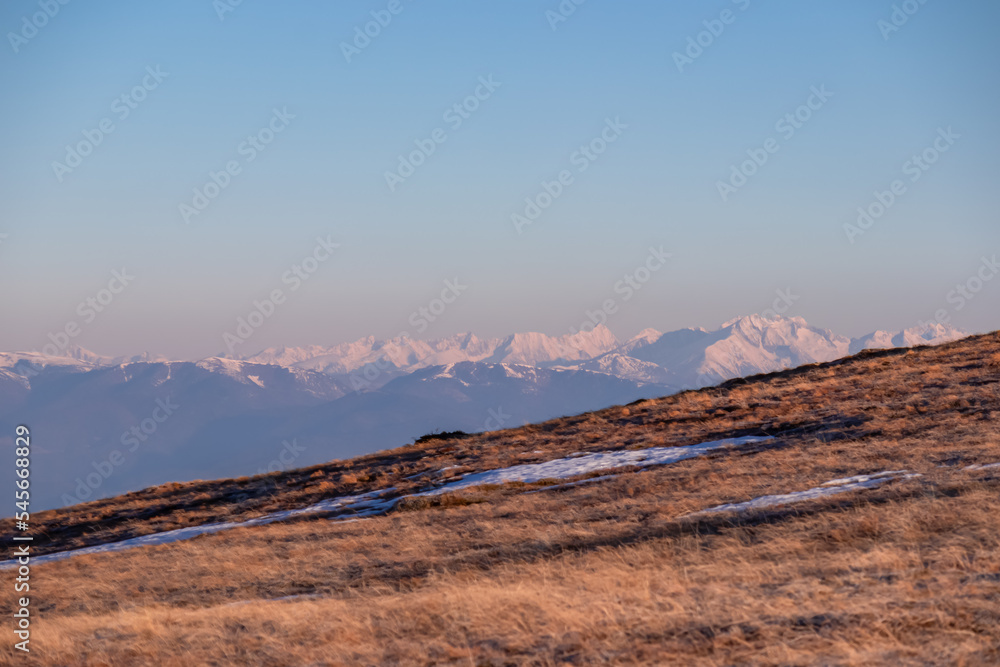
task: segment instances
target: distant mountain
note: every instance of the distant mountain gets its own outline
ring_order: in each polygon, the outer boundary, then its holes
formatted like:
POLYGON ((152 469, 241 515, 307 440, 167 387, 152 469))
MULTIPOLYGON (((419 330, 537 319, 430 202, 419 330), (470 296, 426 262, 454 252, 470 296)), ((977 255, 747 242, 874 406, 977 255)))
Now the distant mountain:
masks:
MULTIPOLYGON (((482 339, 469 332, 427 342, 403 336, 381 341, 372 336, 331 346, 274 347, 241 357, 237 361, 311 370, 334 376, 358 374, 371 367, 379 368, 379 385, 419 369, 471 361, 476 362, 584 369, 647 382, 674 382, 681 386, 696 386, 743 375, 838 358, 864 349, 941 344, 969 335, 949 325, 929 324, 894 332, 878 331, 853 339, 810 326, 802 317, 768 319, 757 314, 732 319, 713 331, 697 328, 662 333, 650 328, 622 343, 602 324, 589 331, 553 337, 542 333, 516 333, 503 338, 482 339)), ((129 357, 107 357, 73 346, 62 356, 48 356, 31 352, 0 353, 0 368, 66 366, 82 370, 140 362, 168 361, 165 357, 145 354, 129 357)))
POLYGON ((799 317, 770 319, 755 315, 732 319, 716 330, 684 329, 659 335, 653 330, 647 330, 610 353, 581 365, 579 367, 635 379, 642 379, 684 388, 709 386, 728 379, 779 370, 805 364, 829 361, 852 354, 864 349, 938 344, 959 339, 969 334, 945 325, 930 325, 908 329, 895 333, 877 332, 852 340, 828 330, 812 327, 799 317), (636 361, 646 363, 641 367, 636 361))
POLYGON ((37 352, 0 352, 0 368, 10 369, 19 367, 24 374, 31 374, 31 369, 39 369, 51 365, 69 367, 74 367, 80 370, 88 370, 99 367, 119 365, 125 363, 157 361, 167 361, 166 357, 146 353, 129 357, 111 357, 97 354, 78 346, 69 346, 62 355, 47 355, 37 352))
POLYGON ((896 347, 910 347, 922 345, 935 345, 960 339, 967 336, 968 334, 949 325, 936 323, 911 328, 895 333, 879 331, 851 340, 850 354, 854 354, 864 349, 882 349, 896 347))
MULTIPOLYGON (((727 379, 821 361, 826 361, 847 355, 850 341, 829 331, 813 328, 800 318, 784 318, 769 320, 757 315, 727 321, 719 330, 687 329, 666 333, 656 338, 650 332, 640 338, 632 339, 613 354, 653 364, 661 370, 660 381, 684 388, 708 386, 727 379)), ((623 359, 617 359, 618 366, 625 366, 623 359)))
POLYGON ((479 361, 546 366, 559 362, 591 359, 616 348, 620 344, 608 328, 601 325, 590 331, 555 337, 540 333, 517 333, 504 338, 480 339, 470 332, 432 341, 422 341, 405 337, 398 337, 382 341, 369 337, 329 347, 315 346, 292 348, 270 348, 242 358, 247 361, 302 367, 335 374, 350 373, 370 365, 389 366, 402 374, 430 366, 443 365, 467 361, 479 361))
POLYGON ((60 357, 28 352, 0 353, 0 446, 11 444, 15 424, 28 423, 35 439, 33 470, 36 508, 52 507, 170 481, 247 475, 293 464, 297 467, 396 446, 435 430, 491 430, 718 383, 726 379, 834 359, 868 348, 940 343, 964 337, 965 333, 940 324, 894 332, 879 331, 853 340, 809 325, 800 318, 765 318, 753 315, 728 321, 717 330, 687 329, 664 333, 649 329, 622 343, 605 327, 556 337, 536 332, 483 340, 470 333, 429 341, 401 337, 383 341, 370 337, 338 345, 267 349, 242 359, 211 358, 194 361, 167 361, 144 355, 128 358, 102 356, 74 347, 60 357))

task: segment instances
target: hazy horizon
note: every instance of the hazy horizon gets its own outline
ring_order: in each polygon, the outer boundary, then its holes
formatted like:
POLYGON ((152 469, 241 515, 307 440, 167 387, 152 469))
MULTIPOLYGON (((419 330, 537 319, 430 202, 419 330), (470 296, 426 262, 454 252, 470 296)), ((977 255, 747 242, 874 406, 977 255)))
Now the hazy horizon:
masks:
MULTIPOLYGON (((325 340, 294 344, 265 345, 261 347, 250 345, 230 353, 224 348, 216 354, 194 355, 172 355, 148 349, 125 353, 112 350, 95 349, 71 342, 59 351, 60 353, 80 349, 105 357, 133 357, 147 354, 154 358, 161 357, 174 361, 183 360, 195 360, 212 357, 251 357, 270 349, 320 347, 332 347, 371 338, 377 341, 399 340, 405 337, 416 341, 433 342, 471 334, 482 340, 500 340, 515 335, 540 334, 554 338, 572 336, 578 333, 591 333, 596 328, 604 325, 621 344, 637 337, 645 331, 654 330, 662 335, 683 329, 700 329, 711 332, 722 329, 732 321, 755 316, 760 316, 771 321, 785 319, 803 320, 809 326, 817 329, 830 331, 835 335, 855 339, 880 331, 899 333, 903 329, 872 328, 856 333, 847 333, 828 327, 817 326, 794 314, 746 313, 709 326, 693 326, 667 330, 649 326, 623 336, 605 323, 581 329, 573 329, 561 332, 546 332, 534 330, 509 331, 493 335, 485 335, 475 331, 462 331, 439 335, 415 335, 403 330, 397 334, 382 337, 371 334, 347 340, 325 340)), ((1 349, 0 353, 34 353, 45 354, 45 345, 37 349, 1 349)), ((983 334, 987 331, 971 331, 959 329, 970 335, 983 334)), ((932 320, 906 328, 915 329, 925 324, 936 324, 932 320)))

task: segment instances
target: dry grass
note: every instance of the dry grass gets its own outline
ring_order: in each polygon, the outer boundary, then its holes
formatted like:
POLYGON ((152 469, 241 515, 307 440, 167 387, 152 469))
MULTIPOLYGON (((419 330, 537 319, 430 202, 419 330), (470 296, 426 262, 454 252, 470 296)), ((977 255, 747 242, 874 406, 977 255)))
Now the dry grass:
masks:
MULTIPOLYGON (((1000 664, 1000 469, 968 471, 965 465, 1000 461, 1000 438, 994 417, 1000 407, 1000 337, 992 334, 937 348, 878 353, 502 432, 420 443, 412 447, 264 478, 165 487, 44 515, 57 548, 90 542, 104 520, 104 534, 120 539, 150 522, 163 527, 256 513, 336 495, 396 485, 407 491, 435 478, 403 479, 449 465, 479 470, 591 450, 674 445, 744 434, 779 433, 778 446, 729 451, 585 485, 526 494, 542 484, 477 488, 429 501, 403 503, 387 516, 351 523, 310 520, 233 530, 165 546, 81 557, 33 567, 32 590, 38 609, 29 664, 144 665, 428 665, 612 664, 917 665, 1000 664), (678 518, 711 505, 809 488, 836 477, 905 467, 923 476, 873 489, 749 514, 678 518)), ((0 662, 16 659, 4 646, 0 662)))
MULTIPOLYGON (((507 499, 496 508, 481 505, 451 509, 444 528, 423 512, 375 519, 363 524, 303 523, 240 531, 165 547, 56 563, 37 569, 48 611, 35 626, 38 664, 258 664, 262 665, 349 664, 857 664, 985 664, 1000 660, 1000 510, 1000 479, 986 477, 932 491, 912 482, 862 498, 729 521, 629 523, 609 535, 592 524, 533 522, 521 512, 511 526, 499 525, 495 513, 528 509, 525 496, 507 499), (273 598, 304 594, 320 595, 278 602, 273 598), (45 586, 59 581, 59 592, 45 586)), ((576 504, 579 488, 550 503, 576 504)))

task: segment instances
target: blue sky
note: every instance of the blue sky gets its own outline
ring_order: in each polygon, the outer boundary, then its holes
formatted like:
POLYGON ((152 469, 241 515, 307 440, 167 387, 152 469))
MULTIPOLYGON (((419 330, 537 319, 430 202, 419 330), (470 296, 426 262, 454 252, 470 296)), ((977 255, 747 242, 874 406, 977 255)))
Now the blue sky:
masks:
POLYGON ((999 249, 997 171, 1000 44, 994 38, 1000 6, 986 0, 928 0, 890 33, 893 2, 607 2, 588 0, 555 24, 559 2, 400 0, 396 15, 347 61, 341 45, 390 6, 389 0, 329 3, 246 0, 221 15, 211 0, 158 3, 68 1, 35 32, 24 26, 49 3, 13 0, 0 6, 0 83, 6 93, 0 134, 1 349, 39 349, 71 321, 81 329, 72 342, 105 354, 210 355, 224 350, 223 334, 277 288, 286 297, 237 352, 273 345, 330 344, 371 334, 436 337, 469 330, 488 336, 530 330, 566 334, 610 298, 616 303, 607 325, 622 338, 648 328, 715 327, 726 319, 771 307, 778 289, 796 296, 787 313, 845 334, 908 327, 943 312, 954 325, 977 332, 999 328, 1000 280, 985 280, 970 298, 954 296, 999 249), (519 235, 511 218, 565 169, 573 181, 519 235), (770 138, 779 148, 724 202, 718 184, 770 138), (415 332, 410 319, 456 277, 466 287, 426 331, 415 332), (393 191, 384 176, 439 128, 446 139, 393 191), (652 246, 671 252, 671 260, 627 299, 614 286, 644 264, 652 246), (296 290, 281 277, 315 250, 319 236, 341 244, 296 290), (844 229, 898 179, 906 187, 884 214, 858 236, 844 229), (179 209, 232 161, 240 169, 202 211, 185 219, 179 209), (97 297, 122 267, 135 277, 89 322, 78 304, 97 297), (953 138, 914 183, 903 166, 950 128, 953 138), (104 122, 114 127, 70 172, 53 166, 104 122), (625 128, 581 173, 578 149, 599 138, 609 118, 625 128), (810 100, 813 87, 832 92, 789 137, 776 124, 810 100), (275 108, 284 114, 283 128, 250 160, 246 140, 271 124, 275 108), (444 114, 478 90, 481 97, 457 128, 444 114), (680 69, 675 60, 699 35, 706 47, 680 69), (495 81, 487 95, 479 79, 495 81))

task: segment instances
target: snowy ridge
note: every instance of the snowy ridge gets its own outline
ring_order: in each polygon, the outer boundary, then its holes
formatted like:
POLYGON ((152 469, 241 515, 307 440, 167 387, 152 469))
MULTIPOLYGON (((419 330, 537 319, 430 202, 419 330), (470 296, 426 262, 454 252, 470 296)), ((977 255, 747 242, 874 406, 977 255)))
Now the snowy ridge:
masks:
MULTIPOLYGON (((688 388, 705 386, 736 377, 779 370, 803 364, 829 361, 867 349, 939 344, 962 338, 968 334, 945 324, 926 324, 896 332, 878 331, 853 339, 811 326, 800 317, 775 318, 752 315, 731 319, 714 331, 697 328, 664 333, 648 328, 621 344, 605 326, 556 337, 535 332, 513 334, 503 338, 482 339, 469 332, 427 342, 404 336, 381 340, 371 336, 331 346, 273 347, 236 359, 212 357, 198 361, 201 367, 234 376, 243 373, 239 362, 316 371, 331 375, 352 374, 376 364, 385 380, 425 368, 469 362, 587 370, 634 381, 688 388)), ((34 367, 65 366, 80 370, 136 363, 162 362, 166 359, 145 354, 127 358, 102 356, 78 347, 70 347, 57 357, 33 352, 0 353, 0 368, 15 370, 18 364, 31 363, 34 367)))
POLYGON ((0 352, 0 368, 12 369, 18 366, 28 366, 36 370, 50 366, 56 366, 67 367, 79 370, 90 370, 95 368, 115 366, 131 363, 166 361, 166 357, 145 353, 128 357, 113 357, 96 354, 78 346, 70 346, 57 355, 50 355, 35 351, 24 351, 0 352))
POLYGON ((617 347, 619 342, 603 324, 592 331, 555 337, 540 333, 517 333, 503 338, 481 339, 470 332, 432 341, 422 341, 402 336, 382 341, 370 336, 353 342, 336 345, 332 347, 312 346, 300 348, 270 348, 243 358, 248 361, 302 367, 330 373, 350 373, 376 362, 383 366, 387 362, 400 371, 409 372, 430 366, 445 365, 467 361, 529 365, 542 365, 561 360, 575 361, 594 358, 617 347))

